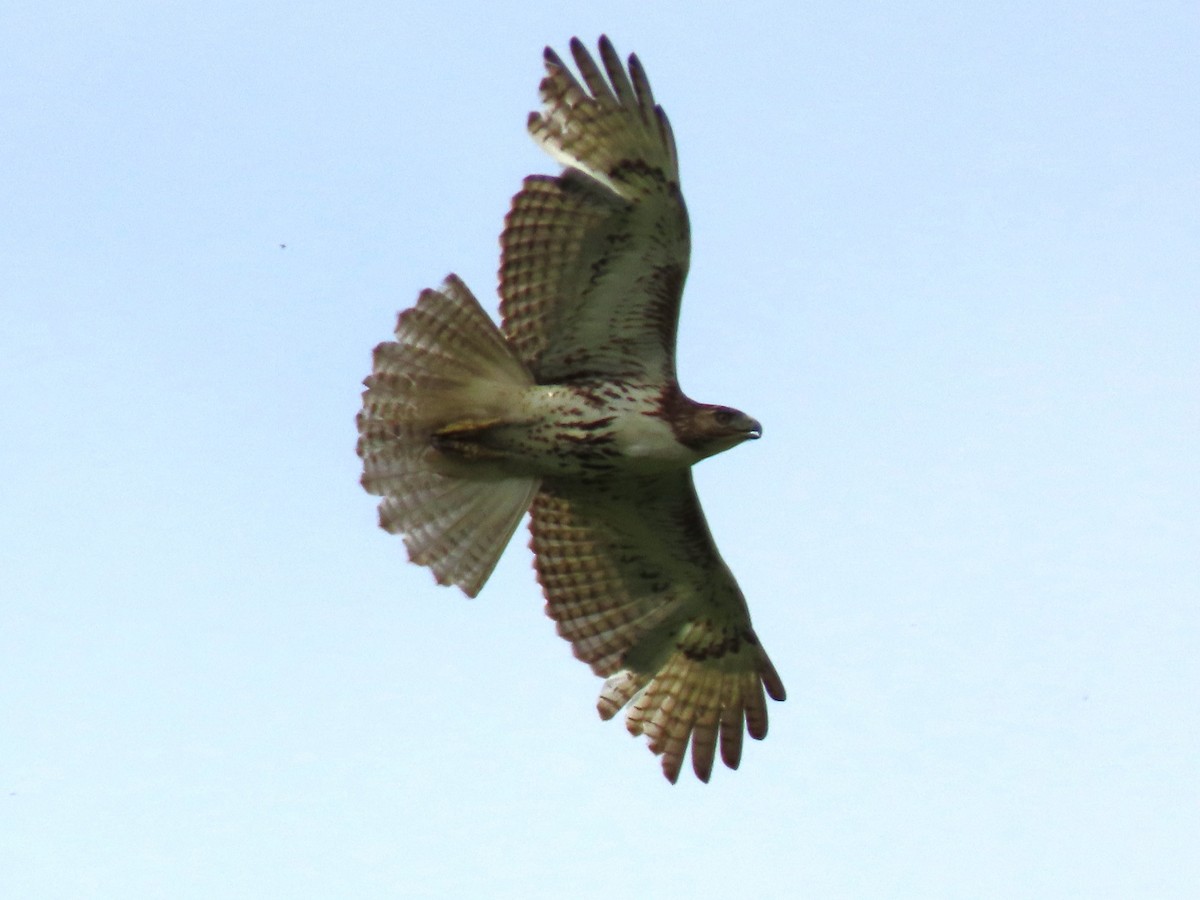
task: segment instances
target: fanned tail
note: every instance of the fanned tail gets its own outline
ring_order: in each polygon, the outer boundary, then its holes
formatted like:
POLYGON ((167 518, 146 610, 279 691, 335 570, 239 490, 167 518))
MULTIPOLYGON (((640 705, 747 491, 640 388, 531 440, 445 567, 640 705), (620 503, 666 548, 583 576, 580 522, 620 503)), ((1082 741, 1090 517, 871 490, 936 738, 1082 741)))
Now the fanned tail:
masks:
POLYGON ((380 525, 389 532, 402 534, 412 562, 430 567, 440 584, 455 584, 470 596, 476 596, 490 575, 537 490, 537 479, 507 475, 480 461, 447 456, 436 448, 440 435, 466 433, 504 420, 534 380, 468 288, 452 274, 438 290, 423 290, 416 305, 400 314, 393 342, 382 343, 375 349, 373 371, 364 382, 363 407, 358 416, 358 453, 364 462, 363 488, 384 498, 379 507, 380 525))

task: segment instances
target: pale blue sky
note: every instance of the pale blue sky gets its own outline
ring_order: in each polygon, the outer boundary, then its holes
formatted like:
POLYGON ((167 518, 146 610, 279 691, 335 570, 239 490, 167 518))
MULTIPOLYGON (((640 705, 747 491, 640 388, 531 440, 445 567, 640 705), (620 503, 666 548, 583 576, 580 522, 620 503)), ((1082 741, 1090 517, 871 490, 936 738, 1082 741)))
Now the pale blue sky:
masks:
POLYGON ((0 11, 0 779, 0 896, 42 898, 481 897, 1184 898, 1200 884, 1200 55, 1200 10, 1187 2, 863 3, 39 3, 11 0, 0 11), (546 45, 602 33, 641 57, 676 130, 695 243, 680 335, 681 383, 694 398, 736 405, 763 420, 766 436, 696 470, 704 507, 790 694, 738 770, 668 786, 644 744, 595 716, 596 680, 544 617, 522 531, 477 601, 436 586, 375 523, 374 500, 359 489, 353 420, 372 345, 389 336, 395 313, 452 269, 493 305, 498 231, 523 175, 556 170, 525 135, 546 45))

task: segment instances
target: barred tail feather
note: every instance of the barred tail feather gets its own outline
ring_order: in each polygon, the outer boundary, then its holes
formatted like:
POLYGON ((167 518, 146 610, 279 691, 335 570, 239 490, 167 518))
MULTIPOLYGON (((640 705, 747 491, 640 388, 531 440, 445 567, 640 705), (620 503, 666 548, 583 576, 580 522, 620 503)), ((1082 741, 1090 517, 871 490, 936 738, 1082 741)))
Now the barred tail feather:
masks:
POLYGON ((468 461, 449 459, 434 447, 438 432, 475 428, 503 419, 534 380, 461 279, 451 274, 439 290, 423 290, 417 304, 399 315, 395 341, 381 344, 375 349, 373 373, 364 381, 363 407, 358 417, 358 452, 364 463, 363 486, 368 492, 384 497, 379 507, 380 526, 403 536, 412 562, 430 567, 439 583, 458 585, 469 597, 479 593, 528 507, 537 488, 537 478, 514 477, 468 461))

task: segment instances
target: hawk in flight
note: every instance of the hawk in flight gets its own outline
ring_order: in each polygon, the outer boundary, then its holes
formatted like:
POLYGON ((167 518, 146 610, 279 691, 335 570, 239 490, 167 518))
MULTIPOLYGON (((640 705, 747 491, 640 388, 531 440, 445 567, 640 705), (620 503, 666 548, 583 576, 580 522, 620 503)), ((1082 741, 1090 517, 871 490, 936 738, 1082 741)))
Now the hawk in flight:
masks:
POLYGON ((689 229, 672 130, 635 55, 624 65, 608 38, 600 38, 599 66, 578 38, 570 46, 581 80, 547 47, 540 93, 544 107, 527 120, 532 137, 565 168, 560 176, 528 176, 505 219, 499 276, 501 327, 497 327, 462 281, 452 275, 399 315, 394 340, 377 346, 357 422, 365 490, 380 497, 381 528, 402 535, 412 561, 473 597, 481 590, 526 511, 531 512, 531 545, 548 615, 579 658, 605 679, 597 709, 606 720, 625 707, 629 732, 645 735, 670 782, 676 781, 690 742, 692 770, 707 782, 717 750, 730 769, 739 765, 744 732, 759 740, 767 734, 767 696, 783 701, 785 689, 753 629, 744 597, 712 541, 689 470, 698 461, 761 435, 759 422, 734 408, 693 402, 678 387, 675 364, 677 320, 689 258, 689 229))

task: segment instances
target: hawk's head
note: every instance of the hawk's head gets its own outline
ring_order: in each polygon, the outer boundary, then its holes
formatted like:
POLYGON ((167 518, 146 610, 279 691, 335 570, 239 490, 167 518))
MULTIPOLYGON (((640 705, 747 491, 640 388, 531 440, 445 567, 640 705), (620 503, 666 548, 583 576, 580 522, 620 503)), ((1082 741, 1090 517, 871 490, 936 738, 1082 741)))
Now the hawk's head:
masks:
POLYGON ((762 434, 762 427, 758 421, 737 409, 716 405, 702 405, 695 416, 699 421, 704 439, 704 451, 709 455, 728 449, 746 440, 759 438, 762 434))
POLYGON ((703 458, 726 450, 746 440, 759 438, 763 432, 759 422, 741 411, 725 406, 688 402, 687 406, 671 418, 673 429, 678 440, 698 453, 703 458))

